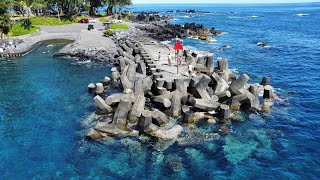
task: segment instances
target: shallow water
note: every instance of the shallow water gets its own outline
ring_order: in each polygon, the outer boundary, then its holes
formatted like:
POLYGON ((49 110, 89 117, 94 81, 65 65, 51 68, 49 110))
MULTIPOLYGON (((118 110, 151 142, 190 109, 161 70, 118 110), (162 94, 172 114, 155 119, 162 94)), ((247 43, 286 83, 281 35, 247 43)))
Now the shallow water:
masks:
MULTIPOLYGON (((183 178, 212 179, 318 179, 320 171, 319 148, 320 105, 319 94, 320 66, 319 62, 320 50, 320 10, 320 4, 314 4, 251 6, 237 5, 196 5, 156 6, 137 5, 133 9, 163 11, 181 9, 195 9, 212 12, 208 14, 193 14, 191 19, 185 13, 172 14, 177 20, 172 23, 196 22, 203 23, 209 28, 213 26, 228 34, 215 38, 219 41, 215 43, 207 43, 189 39, 184 40, 184 45, 189 45, 199 50, 213 50, 226 44, 231 44, 231 48, 221 52, 214 52, 216 57, 227 58, 231 67, 241 73, 247 73, 251 78, 251 82, 259 82, 265 74, 270 76, 272 84, 286 101, 277 103, 269 114, 243 114, 238 121, 228 125, 232 132, 227 136, 215 141, 208 141, 193 145, 180 145, 176 143, 163 152, 153 151, 153 144, 142 144, 136 139, 128 139, 103 142, 88 141, 84 139, 85 127, 81 126, 81 121, 95 110, 91 97, 87 92, 86 87, 89 83, 99 81, 106 75, 110 75, 110 68, 100 64, 74 64, 72 60, 53 58, 51 54, 63 46, 58 44, 51 47, 42 46, 25 57, 9 60, 0 60, 0 179, 46 179, 67 179, 71 178, 84 179, 126 179, 130 178, 149 179, 183 178), (269 44, 270 48, 260 48, 255 43, 263 41, 269 44), (301 12, 310 16, 297 16, 301 12), (237 14, 228 14, 231 10, 237 14)), ((199 125, 202 132, 217 132, 217 126, 205 124, 199 125)))

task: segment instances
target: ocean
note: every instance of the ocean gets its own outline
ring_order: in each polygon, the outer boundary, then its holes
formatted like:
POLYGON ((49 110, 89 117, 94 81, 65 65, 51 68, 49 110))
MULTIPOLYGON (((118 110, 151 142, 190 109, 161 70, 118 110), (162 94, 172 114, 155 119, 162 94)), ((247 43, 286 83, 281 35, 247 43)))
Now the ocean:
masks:
MULTIPOLYGON (((111 74, 110 69, 107 65, 93 63, 78 64, 68 59, 53 58, 52 54, 64 45, 60 43, 47 42, 26 56, 10 60, 0 60, 0 179, 207 179, 320 179, 320 142, 319 138, 320 130, 320 87, 320 3, 307 3, 305 4, 266 4, 262 5, 252 4, 230 5, 135 5, 129 10, 138 11, 155 11, 172 16, 171 23, 181 24, 193 22, 203 24, 209 28, 213 27, 225 33, 221 36, 215 37, 216 42, 205 42, 193 39, 184 39, 183 45, 194 50, 213 52, 215 58, 228 58, 230 68, 240 74, 246 73, 251 77, 250 82, 260 82, 263 76, 269 76, 277 94, 285 100, 276 102, 271 112, 263 114, 249 112, 241 114, 237 121, 228 124, 231 130, 230 134, 223 136, 218 140, 189 145, 174 144, 163 152, 155 151, 152 144, 145 144, 136 139, 117 139, 103 142, 86 140, 84 136, 86 129, 81 122, 96 109, 91 97, 86 88, 89 83, 98 81, 111 74), (195 14, 168 12, 174 10, 191 10, 199 10, 195 14), (264 48, 257 46, 257 42, 267 42, 269 46, 264 48), (221 52, 216 49, 225 45, 231 46, 221 52)), ((200 124, 199 129, 204 132, 217 132, 217 125, 200 124)))

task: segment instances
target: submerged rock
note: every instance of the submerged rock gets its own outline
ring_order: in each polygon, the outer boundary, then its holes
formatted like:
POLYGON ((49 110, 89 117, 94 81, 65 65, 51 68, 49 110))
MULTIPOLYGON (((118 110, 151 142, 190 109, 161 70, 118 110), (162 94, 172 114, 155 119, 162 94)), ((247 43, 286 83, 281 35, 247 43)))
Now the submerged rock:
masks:
POLYGON ((272 149, 272 141, 271 139, 266 132, 267 131, 261 130, 252 130, 248 132, 251 133, 252 133, 255 135, 255 139, 259 142, 259 146, 257 147, 255 155, 262 158, 266 158, 270 159, 275 157, 276 156, 276 152, 272 149))
POLYGON ((267 43, 263 42, 258 42, 257 45, 261 47, 268 47, 269 45, 267 43))
POLYGON ((157 130, 150 133, 150 135, 151 135, 160 139, 166 140, 170 140, 177 139, 178 135, 180 134, 183 129, 184 128, 180 125, 176 125, 174 126, 170 129, 169 130, 157 129, 157 130))
POLYGON ((220 137, 221 136, 217 133, 206 133, 201 131, 197 128, 192 129, 190 128, 184 128, 183 132, 181 134, 178 138, 177 141, 179 145, 183 145, 184 146, 189 145, 193 145, 202 144, 207 141, 214 141, 219 139, 220 137))
POLYGON ((86 137, 91 139, 94 140, 100 139, 104 137, 106 137, 106 135, 92 128, 91 129, 90 128, 86 134, 86 137))
POLYGON ((169 165, 172 171, 173 170, 175 172, 179 172, 183 169, 182 158, 176 155, 168 155, 166 159, 166 163, 169 164, 169 165))
POLYGON ((226 143, 223 147, 224 154, 228 161, 234 165, 238 164, 240 162, 245 159, 249 157, 257 147, 259 143, 255 141, 251 140, 240 141, 235 137, 231 135, 229 135, 225 137, 226 141, 226 143))
POLYGON ((222 35, 222 32, 221 32, 217 30, 213 27, 209 30, 210 32, 210 33, 216 36, 218 36, 222 35))

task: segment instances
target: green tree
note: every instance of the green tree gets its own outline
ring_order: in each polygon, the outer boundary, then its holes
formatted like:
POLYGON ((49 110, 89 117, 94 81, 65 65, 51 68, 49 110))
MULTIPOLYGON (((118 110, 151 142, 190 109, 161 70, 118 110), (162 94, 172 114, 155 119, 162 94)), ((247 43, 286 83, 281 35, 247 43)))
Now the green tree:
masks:
POLYGON ((116 9, 117 7, 119 8, 119 12, 121 12, 123 8, 124 7, 130 5, 132 5, 132 0, 106 0, 106 4, 108 4, 107 10, 106 11, 107 15, 110 15, 114 13, 117 13, 116 9))
POLYGON ((123 7, 127 6, 132 5, 132 1, 130 0, 118 0, 117 5, 119 7, 119 11, 121 14, 123 7))
POLYGON ((96 10, 99 6, 100 7, 104 5, 104 0, 89 0, 90 8, 89 13, 90 15, 94 15, 96 14, 96 10))
POLYGON ((42 4, 41 0, 14 0, 13 3, 13 9, 17 12, 23 15, 24 18, 25 12, 27 12, 28 18, 29 18, 32 12, 32 7, 36 5, 36 6, 40 6, 41 2, 42 4))
POLYGON ((20 14, 24 17, 25 16, 25 12, 26 4, 24 1, 20 0, 14 0, 12 3, 13 9, 16 13, 20 14))
POLYGON ((9 32, 12 27, 13 23, 11 19, 10 18, 10 13, 9 15, 8 10, 10 6, 10 1, 6 0, 4 0, 0 2, 0 26, 1 38, 3 38, 3 35, 8 35, 9 32))
POLYGON ((34 0, 34 1, 32 5, 33 12, 34 10, 37 16, 38 15, 40 14, 40 10, 42 10, 47 7, 47 2, 44 0, 34 0))
POLYGON ((10 8, 11 1, 7 0, 1 0, 0 3, 0 16, 6 13, 8 13, 8 9, 10 8))
POLYGON ((13 24, 12 20, 10 18, 10 14, 8 13, 3 13, 5 14, 1 14, 0 17, 0 26, 1 38, 5 37, 2 35, 6 35, 6 37, 9 33, 11 28, 12 28, 13 24))
POLYGON ((106 11, 107 15, 112 15, 113 13, 113 9, 116 5, 116 0, 106 0, 106 4, 108 4, 107 10, 106 11))

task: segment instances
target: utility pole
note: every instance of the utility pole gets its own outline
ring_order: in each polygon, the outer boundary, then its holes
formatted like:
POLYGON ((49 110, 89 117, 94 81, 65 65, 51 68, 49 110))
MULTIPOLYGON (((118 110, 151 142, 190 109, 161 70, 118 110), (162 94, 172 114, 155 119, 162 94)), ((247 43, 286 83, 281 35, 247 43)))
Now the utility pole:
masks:
POLYGON ((178 35, 176 38, 176 42, 174 47, 175 53, 177 64, 177 76, 179 73, 179 60, 178 62, 179 58, 179 51, 184 49, 183 48, 183 47, 178 37, 178 35))
POLYGON ((177 76, 179 73, 179 60, 178 62, 179 58, 179 50, 176 50, 177 66, 177 76))

